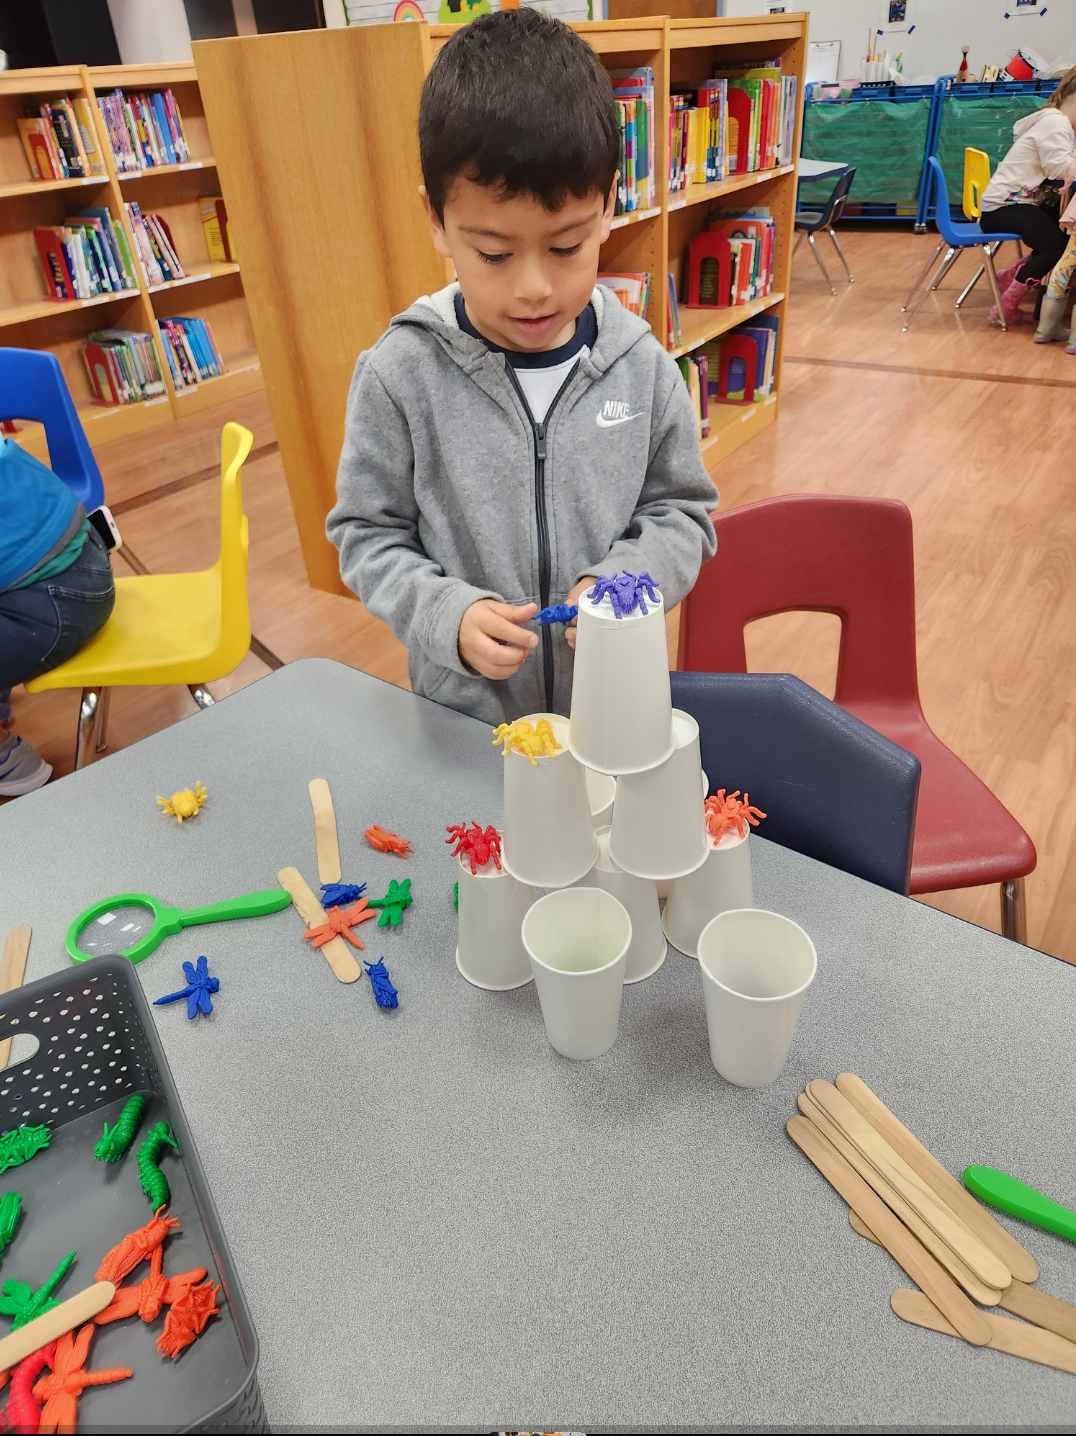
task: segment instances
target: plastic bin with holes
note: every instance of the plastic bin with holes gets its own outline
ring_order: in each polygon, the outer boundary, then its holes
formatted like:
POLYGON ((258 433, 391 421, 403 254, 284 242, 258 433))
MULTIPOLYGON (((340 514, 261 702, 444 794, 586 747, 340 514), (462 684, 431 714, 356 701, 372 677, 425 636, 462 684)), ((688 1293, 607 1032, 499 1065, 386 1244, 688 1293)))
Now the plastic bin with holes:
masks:
MULTIPOLYGON (((78 1431, 127 1429, 169 1431, 264 1431, 268 1429, 257 1381, 258 1341, 232 1258, 140 982, 126 958, 102 957, 0 996, 0 1040, 13 1037, 9 1065, 0 1075, 0 1130, 45 1123, 53 1130, 49 1148, 3 1174, 3 1191, 19 1191, 24 1211, 3 1260, 2 1280, 14 1278, 37 1288, 72 1248, 78 1258, 55 1295, 61 1300, 92 1284, 105 1252, 153 1216, 138 1175, 137 1148, 152 1123, 166 1119, 180 1145, 160 1162, 172 1189, 168 1212, 183 1223, 163 1244, 166 1276, 205 1266, 210 1280, 220 1284, 219 1311, 196 1341, 171 1360, 155 1350, 166 1313, 147 1324, 136 1316, 97 1327, 86 1369, 130 1368, 131 1379, 86 1389, 79 1399, 78 1431), (137 1092, 148 1099, 139 1134, 121 1162, 96 1161, 93 1150, 106 1120, 111 1127, 126 1099, 137 1092)), ((149 1271, 145 1263, 126 1279, 138 1283, 149 1271)), ((0 1316, 0 1335, 6 1335, 7 1320, 0 1316)))

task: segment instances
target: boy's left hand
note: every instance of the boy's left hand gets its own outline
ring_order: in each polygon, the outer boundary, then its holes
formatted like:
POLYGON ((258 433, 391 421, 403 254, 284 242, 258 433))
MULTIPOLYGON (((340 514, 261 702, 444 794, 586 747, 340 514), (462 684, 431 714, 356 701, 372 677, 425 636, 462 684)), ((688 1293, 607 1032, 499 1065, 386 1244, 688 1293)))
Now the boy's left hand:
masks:
MULTIPOLYGON (((567 597, 566 601, 569 606, 574 606, 578 604, 579 599, 586 590, 592 587, 596 581, 596 576, 586 576, 571 589, 567 597)), ((569 647, 574 650, 576 643, 576 635, 577 619, 573 619, 570 624, 565 627, 565 639, 569 647)))

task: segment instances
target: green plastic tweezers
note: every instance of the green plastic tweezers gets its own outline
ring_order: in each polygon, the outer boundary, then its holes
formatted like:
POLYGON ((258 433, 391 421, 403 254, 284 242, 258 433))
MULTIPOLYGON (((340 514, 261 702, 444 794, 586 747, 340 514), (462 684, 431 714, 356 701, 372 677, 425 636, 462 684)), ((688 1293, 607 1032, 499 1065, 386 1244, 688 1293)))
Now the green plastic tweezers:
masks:
POLYGON ((1076 1212, 1047 1197, 1032 1187, 1001 1171, 987 1166, 973 1165, 963 1171, 963 1181, 968 1190, 985 1202, 1020 1219, 1055 1233, 1076 1242, 1076 1212))

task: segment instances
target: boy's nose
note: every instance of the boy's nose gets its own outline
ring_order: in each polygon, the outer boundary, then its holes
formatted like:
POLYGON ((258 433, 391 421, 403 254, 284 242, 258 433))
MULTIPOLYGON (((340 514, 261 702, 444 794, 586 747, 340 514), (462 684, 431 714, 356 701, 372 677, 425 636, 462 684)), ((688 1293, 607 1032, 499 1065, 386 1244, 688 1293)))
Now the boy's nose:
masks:
POLYGON ((537 304, 547 300, 554 290, 542 266, 536 263, 522 266, 515 287, 515 297, 518 301, 530 304, 537 304))

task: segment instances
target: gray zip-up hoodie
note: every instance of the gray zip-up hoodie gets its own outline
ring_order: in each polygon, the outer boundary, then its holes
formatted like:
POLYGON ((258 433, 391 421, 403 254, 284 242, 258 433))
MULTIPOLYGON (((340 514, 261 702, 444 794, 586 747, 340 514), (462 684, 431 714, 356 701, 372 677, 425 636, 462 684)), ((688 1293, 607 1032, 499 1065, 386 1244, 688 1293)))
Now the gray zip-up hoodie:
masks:
POLYGON ((512 679, 491 682, 467 668, 458 654, 458 629, 466 608, 485 597, 512 604, 564 602, 573 585, 590 572, 649 571, 670 608, 684 597, 717 544, 709 517, 719 498, 701 460, 692 405, 678 369, 642 320, 626 311, 609 289, 594 288, 598 339, 567 380, 542 424, 535 424, 503 356, 458 328, 452 286, 415 302, 357 362, 350 390, 335 506, 327 517, 327 535, 340 551, 342 576, 371 613, 387 622, 408 649, 411 686, 419 694, 493 724, 537 711, 569 711, 573 657, 559 625, 543 629, 540 642, 512 679))

